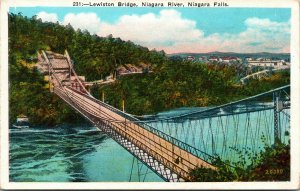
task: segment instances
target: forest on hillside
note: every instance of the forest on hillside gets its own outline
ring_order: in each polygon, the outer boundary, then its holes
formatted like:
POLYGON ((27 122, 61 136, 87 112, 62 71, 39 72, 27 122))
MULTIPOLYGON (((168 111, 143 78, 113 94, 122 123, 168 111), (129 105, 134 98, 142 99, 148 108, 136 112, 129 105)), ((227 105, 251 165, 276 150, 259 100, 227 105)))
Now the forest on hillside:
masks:
POLYGON ((58 23, 43 22, 35 17, 29 18, 20 14, 9 14, 9 89, 10 123, 13 123, 18 115, 23 114, 29 116, 31 124, 52 126, 56 124, 82 122, 82 118, 74 112, 56 96, 49 91, 43 77, 34 66, 37 61, 37 50, 50 50, 61 54, 67 49, 73 61, 77 74, 86 76, 87 81, 99 80, 112 73, 121 65, 145 63, 151 66, 154 72, 136 75, 130 75, 119 78, 116 82, 110 85, 92 88, 92 93, 97 99, 105 91, 106 102, 121 109, 121 103, 124 99, 126 112, 137 115, 151 114, 170 109, 180 107, 209 106, 221 104, 266 91, 289 83, 289 72, 280 72, 262 80, 253 80, 245 85, 238 84, 239 75, 246 67, 242 65, 236 65, 197 63, 181 60, 170 60, 163 51, 150 50, 145 47, 112 36, 102 37, 91 35, 88 31, 74 30, 71 25, 63 26, 58 23))
POLYGON ((35 17, 29 18, 20 14, 9 14, 9 52, 10 104, 10 122, 13 123, 18 115, 23 114, 29 116, 31 123, 35 124, 52 125, 59 123, 68 122, 72 123, 83 120, 56 96, 50 93, 42 76, 33 65, 37 62, 37 50, 50 50, 58 53, 62 53, 67 49, 75 63, 75 68, 78 74, 86 76, 86 79, 90 81, 100 79, 108 75, 120 65, 129 63, 134 64, 142 62, 160 64, 166 59, 164 52, 150 51, 146 48, 135 44, 129 41, 125 42, 118 38, 113 38, 111 35, 103 38, 91 34, 87 31, 74 30, 71 25, 63 26, 58 23, 43 22, 35 17))

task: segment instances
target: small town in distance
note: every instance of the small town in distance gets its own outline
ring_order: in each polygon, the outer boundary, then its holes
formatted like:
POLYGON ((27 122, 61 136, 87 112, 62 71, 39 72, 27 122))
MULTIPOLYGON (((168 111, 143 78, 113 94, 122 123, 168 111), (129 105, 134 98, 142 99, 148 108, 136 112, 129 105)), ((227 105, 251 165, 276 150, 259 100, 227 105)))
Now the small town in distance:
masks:
POLYGON ((230 53, 212 52, 214 53, 209 53, 203 54, 199 53, 199 54, 186 53, 170 55, 171 60, 172 59, 179 59, 196 62, 212 63, 227 64, 244 64, 250 68, 259 67, 262 69, 266 68, 271 69, 289 69, 290 67, 290 55, 288 54, 279 54, 263 53, 243 54, 237 55, 237 53, 230 53))

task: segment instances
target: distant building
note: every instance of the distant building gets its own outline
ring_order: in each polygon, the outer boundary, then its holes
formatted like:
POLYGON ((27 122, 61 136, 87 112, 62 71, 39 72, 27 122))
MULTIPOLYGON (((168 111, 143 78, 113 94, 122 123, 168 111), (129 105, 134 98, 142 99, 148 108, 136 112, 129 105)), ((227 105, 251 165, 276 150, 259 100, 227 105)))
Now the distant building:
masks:
POLYGON ((207 61, 207 57, 205 56, 201 56, 199 59, 199 61, 207 61))
POLYGON ((145 73, 151 72, 150 69, 150 65, 146 64, 142 62, 139 63, 139 68, 140 66, 144 74, 145 73))
POLYGON ((219 60, 218 57, 214 56, 211 56, 209 59, 209 61, 218 61, 219 60))
POLYGON ((129 69, 128 71, 124 66, 119 66, 117 69, 117 74, 120 75, 128 73, 130 73, 129 69))
POLYGON ((190 61, 194 61, 195 59, 195 57, 193 56, 187 56, 187 60, 190 61))
POLYGON ((29 120, 27 116, 25 115, 21 114, 17 116, 17 118, 16 122, 18 123, 29 122, 29 120))
POLYGON ((12 126, 16 128, 29 128, 29 118, 25 115, 21 114, 17 116, 16 124, 15 122, 12 126))
POLYGON ((260 61, 273 61, 269 58, 258 58, 255 60, 260 61))
POLYGON ((120 66, 116 69, 117 73, 118 76, 130 74, 134 74, 141 73, 150 72, 150 67, 149 65, 142 62, 137 65, 138 66, 130 64, 126 64, 122 66, 120 66))
POLYGON ((271 59, 264 60, 266 59, 261 59, 259 60, 254 60, 248 61, 248 65, 251 67, 256 67, 254 66, 263 67, 269 67, 277 69, 282 69, 291 67, 289 63, 284 61, 285 60, 269 60, 271 59))
POLYGON ((223 56, 222 61, 226 63, 239 61, 240 59, 236 57, 230 56, 226 57, 224 57, 223 56))
POLYGON ((137 72, 142 72, 142 69, 136 66, 130 64, 126 64, 125 66, 127 69, 128 70, 132 73, 137 72))

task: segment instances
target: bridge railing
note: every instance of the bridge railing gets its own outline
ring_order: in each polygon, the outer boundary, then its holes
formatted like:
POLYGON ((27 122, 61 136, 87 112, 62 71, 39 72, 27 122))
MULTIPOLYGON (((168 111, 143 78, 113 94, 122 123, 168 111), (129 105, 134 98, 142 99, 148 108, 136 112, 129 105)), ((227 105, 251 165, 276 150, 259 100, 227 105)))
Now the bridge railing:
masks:
MULTIPOLYGON (((64 93, 64 90, 60 88, 55 88, 55 92, 59 94, 63 99, 72 104, 72 100, 76 104, 72 106, 79 109, 81 113, 91 115, 90 117, 96 117, 98 120, 100 115, 103 116, 99 119, 104 123, 111 124, 111 129, 119 133, 124 137, 130 140, 139 145, 139 148, 143 148, 145 151, 150 152, 155 155, 156 159, 158 159, 171 168, 173 165, 170 164, 175 162, 169 159, 164 159, 162 155, 158 153, 149 146, 155 141, 151 139, 145 139, 144 134, 138 130, 134 128, 132 130, 131 126, 132 122, 130 121, 117 121, 100 107, 95 106, 95 104, 91 104, 91 102, 87 100, 83 93, 79 95, 75 91, 73 95, 71 91, 68 95, 64 93), (136 140, 132 137, 130 133, 128 134, 129 127, 131 132, 132 133, 139 134, 144 141, 140 142, 136 140)), ((196 154, 200 158, 208 163, 212 162, 212 156, 209 156, 197 149, 196 148, 186 147, 186 144, 178 140, 176 141, 171 137, 166 134, 161 132, 158 136, 167 141, 171 143, 173 140, 173 145, 180 145, 180 143, 183 143, 182 147, 185 151, 190 153, 195 156, 196 154)), ((179 169, 183 167, 178 166, 176 171, 181 177, 183 172, 187 178, 189 172, 184 169, 179 169)), ((189 162, 191 160, 181 159, 185 161, 184 164, 189 163, 195 167, 195 164, 189 162)), ((181 156, 173 152, 172 155, 173 159, 175 155, 175 159, 176 158, 181 156)), ((137 125, 145 130, 148 130, 139 125, 137 125)), ((166 152, 171 152, 170 150, 166 150, 166 152)), ((163 147, 161 148, 167 149, 167 147, 163 147)), ((155 131, 158 132, 160 131, 155 131)))
MULTIPOLYGON (((98 100, 96 98, 86 95, 85 96, 93 100, 99 104, 114 112, 131 121, 135 121, 141 123, 147 123, 155 121, 170 120, 174 121, 179 120, 179 121, 189 119, 194 119, 194 118, 198 119, 211 117, 224 116, 238 114, 248 113, 266 110, 273 109, 275 105, 274 104, 274 98, 278 92, 279 100, 284 108, 288 108, 290 105, 290 99, 289 95, 290 89, 290 84, 264 93, 244 99, 226 104, 199 111, 195 111, 171 117, 160 118, 153 120, 141 120, 130 115, 118 109, 113 107, 108 104, 98 100)), ((82 92, 77 92, 80 93, 82 92)))
POLYGON ((237 101, 222 105, 210 108, 205 110, 195 111, 171 117, 160 118, 155 120, 147 120, 148 122, 155 121, 169 120, 174 121, 180 121, 188 119, 198 119, 216 117, 221 116, 225 116, 239 114, 248 113, 266 110, 273 109, 276 105, 275 101, 278 96, 278 101, 283 110, 290 107, 290 85, 287 85, 264 93, 263 93, 237 101))
POLYGON ((273 145, 276 139, 284 143, 288 143, 289 139, 290 125, 290 86, 288 85, 283 87, 239 101, 212 108, 202 111, 185 114, 167 118, 158 118, 154 120, 142 121, 145 123, 149 123, 149 125, 169 134, 170 135, 212 156, 218 156, 224 159, 231 159, 238 156, 236 150, 243 151, 251 147, 251 152, 260 152, 264 145, 273 145))
MULTIPOLYGON (((171 136, 164 132, 152 127, 147 124, 147 122, 141 121, 113 107, 94 98, 87 95, 81 92, 76 90, 69 87, 65 87, 70 90, 75 92, 85 97, 86 98, 91 100, 106 108, 115 113, 123 117, 129 121, 115 121, 113 122, 128 124, 133 123, 141 127, 171 143, 186 151, 195 156, 204 160, 208 162, 212 162, 217 157, 214 157, 182 141, 171 136)), ((85 102, 85 100, 82 100, 82 102, 85 102)), ((104 119, 102 120, 106 120, 108 119, 104 119)), ((80 105, 84 105, 84 103, 83 104, 80 105)), ((109 119, 108 122, 110 122, 109 119)))
MULTIPOLYGON (((198 112, 194 112, 174 117, 155 120, 141 121, 136 118, 129 115, 117 109, 90 96, 77 91, 85 97, 93 101, 128 120, 126 123, 134 123, 153 133, 177 146, 180 148, 185 150, 192 154, 209 162, 216 158, 206 152, 201 151, 201 150, 174 137, 169 135, 163 131, 149 125, 154 122, 162 121, 179 122, 189 119, 201 119, 241 114, 267 110, 273 110, 275 106, 274 99, 276 96, 279 97, 282 104, 283 109, 289 107, 289 94, 290 86, 289 85, 255 96, 246 99, 216 107, 212 108, 202 111, 198 112)), ((124 123, 124 121, 120 121, 120 123, 124 123)))

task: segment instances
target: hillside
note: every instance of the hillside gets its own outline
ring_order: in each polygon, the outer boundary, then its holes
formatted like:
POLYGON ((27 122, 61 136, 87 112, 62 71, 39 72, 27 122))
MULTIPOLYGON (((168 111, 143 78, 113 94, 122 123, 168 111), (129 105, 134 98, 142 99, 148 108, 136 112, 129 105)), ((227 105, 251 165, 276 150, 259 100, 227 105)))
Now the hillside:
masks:
POLYGON ((126 112, 138 115, 151 114, 179 107, 208 106, 217 105, 235 100, 275 88, 289 83, 289 73, 278 73, 274 77, 258 81, 254 80, 244 86, 237 83, 240 74, 245 68, 240 65, 212 64, 195 63, 187 61, 169 59, 163 51, 158 52, 119 38, 107 37, 100 37, 90 34, 86 31, 74 30, 70 25, 64 26, 54 23, 44 23, 35 17, 28 18, 21 15, 9 14, 9 60, 10 96, 10 123, 13 123, 18 115, 23 114, 29 116, 31 123, 51 126, 61 123, 72 123, 85 121, 73 111, 55 95, 50 93, 42 76, 34 66, 37 61, 37 50, 50 50, 61 54, 66 48, 74 62, 76 74, 86 76, 87 81, 99 80, 112 73, 120 66, 127 64, 137 65, 144 63, 151 66, 153 72, 144 74, 123 76, 111 85, 91 88, 92 93, 97 99, 104 92, 106 102, 120 109, 122 100, 125 100, 125 108, 126 112))
POLYGON ((55 23, 43 22, 35 17, 31 18, 24 17, 20 14, 9 14, 9 67, 10 89, 10 123, 14 122, 17 116, 21 114, 29 116, 31 123, 36 124, 53 125, 58 123, 82 121, 82 118, 74 112, 56 96, 52 94, 48 91, 46 82, 43 80, 43 76, 38 72, 34 66, 37 61, 37 50, 51 50, 55 52, 62 53, 67 49, 73 59, 76 71, 80 75, 84 75, 88 81, 97 80, 102 78, 113 72, 118 66, 129 63, 134 65, 142 62, 150 65, 154 67, 161 64, 166 58, 163 52, 151 51, 144 47, 135 44, 129 41, 125 42, 118 38, 113 38, 112 36, 102 37, 91 35, 86 31, 74 30, 70 25, 64 26, 55 23))

